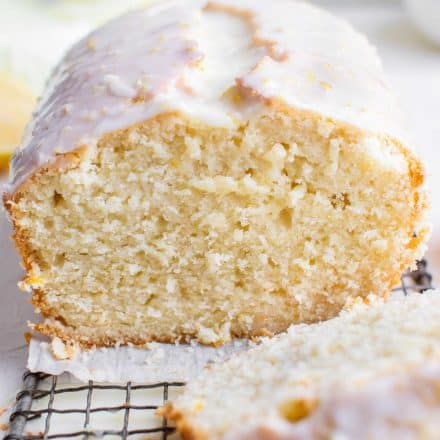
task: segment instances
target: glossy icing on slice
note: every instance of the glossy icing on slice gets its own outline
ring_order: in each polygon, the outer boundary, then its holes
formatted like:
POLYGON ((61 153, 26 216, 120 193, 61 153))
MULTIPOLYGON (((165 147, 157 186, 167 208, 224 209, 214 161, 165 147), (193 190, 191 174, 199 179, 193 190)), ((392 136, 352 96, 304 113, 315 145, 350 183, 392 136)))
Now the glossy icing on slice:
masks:
POLYGON ((361 440, 385 438, 402 439, 433 439, 437 437, 440 413, 438 384, 440 380, 440 364, 433 362, 428 362, 422 366, 414 367, 412 371, 388 373, 371 382, 360 383, 356 389, 346 390, 343 383, 330 390, 328 399, 321 402, 310 398, 311 402, 315 401, 310 414, 302 419, 293 421, 282 417, 273 410, 262 423, 253 426, 240 428, 225 435, 222 440, 259 440, 268 439, 275 440, 325 438, 357 439, 361 440))

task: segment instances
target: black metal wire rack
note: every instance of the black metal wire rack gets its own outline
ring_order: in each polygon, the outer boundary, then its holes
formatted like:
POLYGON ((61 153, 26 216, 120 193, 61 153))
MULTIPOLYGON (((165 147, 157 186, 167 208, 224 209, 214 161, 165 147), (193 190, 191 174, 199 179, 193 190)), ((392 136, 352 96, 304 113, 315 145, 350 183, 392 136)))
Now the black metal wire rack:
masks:
MULTIPOLYGON (((158 407, 163 405, 168 399, 170 390, 176 390, 185 385, 181 382, 169 382, 149 384, 133 384, 129 382, 124 385, 108 385, 98 384, 91 381, 86 385, 66 386, 60 385, 57 377, 39 373, 28 372, 24 373, 22 390, 17 394, 16 403, 10 418, 9 431, 3 440, 38 440, 70 438, 85 439, 100 437, 125 439, 137 437, 145 439, 154 438, 166 439, 174 432, 174 428, 168 425, 166 419, 154 419, 145 417, 145 425, 132 429, 130 423, 132 414, 139 411, 144 415, 153 414, 158 407), (92 429, 90 422, 93 414, 120 413, 122 421, 120 429, 92 429), (123 393, 123 402, 115 405, 93 405, 93 394, 103 390, 111 390, 123 393), (53 417, 60 414, 69 415, 75 414, 81 418, 72 430, 66 429, 52 433, 52 425, 53 417), (62 395, 73 394, 84 393, 83 405, 80 407, 56 408, 56 397, 62 395), (161 396, 160 401, 150 405, 146 400, 139 404, 135 404, 133 397, 134 393, 141 390, 158 390, 161 396), (29 431, 28 425, 32 420, 44 418, 44 430, 37 432, 29 431), (35 409, 36 403, 45 399, 45 406, 35 409)), ((404 273, 401 278, 401 285, 392 291, 407 295, 412 292, 422 292, 433 288, 432 281, 432 276, 427 269, 427 262, 423 260, 417 263, 417 270, 404 273)))
POLYGON ((24 440, 78 438, 85 439, 99 437, 108 437, 125 439, 131 436, 145 436, 155 434, 155 438, 167 439, 170 434, 174 432, 174 428, 169 426, 165 418, 157 418, 157 424, 148 426, 152 421, 145 417, 145 426, 130 429, 130 416, 134 411, 149 412, 154 415, 155 411, 167 401, 170 389, 184 386, 183 382, 166 382, 150 384, 133 384, 129 382, 124 385, 107 385, 99 384, 89 381, 87 385, 65 386, 58 386, 58 377, 40 373, 33 373, 26 371, 23 377, 23 389, 17 394, 15 407, 10 417, 10 424, 9 431, 3 440, 24 440), (83 419, 82 424, 78 424, 77 429, 51 434, 51 424, 54 414, 80 414, 83 419), (97 413, 122 413, 122 423, 120 429, 90 429, 91 415, 97 413), (98 390, 118 390, 124 393, 125 397, 124 402, 120 404, 103 406, 93 406, 92 401, 93 393, 98 390), (56 395, 86 393, 82 407, 76 407, 59 409, 54 406, 56 395), (132 403, 132 397, 135 391, 144 390, 160 390, 161 398, 161 403, 149 404, 136 405, 132 403), (37 418, 45 417, 44 430, 37 432, 27 430, 28 423, 37 418), (42 398, 47 398, 47 405, 43 408, 33 409, 33 405, 42 398))

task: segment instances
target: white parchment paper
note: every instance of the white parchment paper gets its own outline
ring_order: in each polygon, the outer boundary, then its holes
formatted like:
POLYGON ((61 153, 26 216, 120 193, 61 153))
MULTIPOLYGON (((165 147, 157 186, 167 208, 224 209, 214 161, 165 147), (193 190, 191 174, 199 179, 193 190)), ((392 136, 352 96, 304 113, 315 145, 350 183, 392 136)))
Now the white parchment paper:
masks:
POLYGON ((27 367, 31 372, 42 372, 57 375, 67 372, 77 379, 84 382, 91 380, 101 382, 121 383, 129 381, 138 382, 185 381, 195 377, 208 363, 221 362, 235 353, 245 350, 253 344, 246 340, 234 340, 220 347, 203 346, 197 343, 187 344, 169 344, 155 343, 149 344, 147 348, 138 348, 130 346, 123 346, 111 348, 99 348, 87 351, 77 351, 72 359, 58 359, 54 357, 48 341, 33 337, 30 343, 27 367))

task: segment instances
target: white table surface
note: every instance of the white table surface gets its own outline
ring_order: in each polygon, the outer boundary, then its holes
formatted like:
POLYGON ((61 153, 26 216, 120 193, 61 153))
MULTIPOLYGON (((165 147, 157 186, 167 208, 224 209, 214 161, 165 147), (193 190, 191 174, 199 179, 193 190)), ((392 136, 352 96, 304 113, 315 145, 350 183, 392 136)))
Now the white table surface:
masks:
MULTIPOLYGON (((440 48, 436 48, 421 37, 413 28, 398 3, 388 3, 372 1, 352 6, 347 2, 342 2, 340 6, 331 6, 333 2, 326 2, 333 11, 347 18, 360 30, 366 33, 372 42, 376 45, 383 60, 388 77, 409 116, 409 126, 417 142, 418 147, 427 165, 429 175, 428 180, 434 194, 432 198, 432 220, 434 225, 440 226, 440 201, 437 195, 440 188, 440 175, 439 171, 440 159, 440 48)), ((4 214, 0 212, 0 398, 0 408, 8 407, 12 402, 16 392, 21 384, 21 376, 24 371, 27 351, 23 336, 26 329, 26 321, 33 319, 34 315, 31 307, 28 303, 28 295, 19 291, 16 285, 21 276, 18 257, 9 238, 10 228, 4 214)), ((428 253, 431 269, 435 273, 440 274, 440 234, 434 230, 428 253)), ((0 182, 6 180, 3 175, 0 182)))

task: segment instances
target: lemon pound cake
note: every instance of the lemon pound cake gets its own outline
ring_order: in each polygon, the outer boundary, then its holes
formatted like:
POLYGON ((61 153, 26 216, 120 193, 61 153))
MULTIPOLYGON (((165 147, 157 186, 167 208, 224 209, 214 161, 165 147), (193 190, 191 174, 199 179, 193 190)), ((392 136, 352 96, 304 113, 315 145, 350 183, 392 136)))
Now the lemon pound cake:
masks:
POLYGON ((263 440, 336 439, 439 439, 440 433, 440 293, 415 294, 385 303, 379 300, 369 306, 358 301, 335 318, 321 323, 292 325, 288 331, 221 364, 214 365, 188 385, 181 396, 160 411, 176 422, 185 439, 263 440))
POLYGON ((15 227, 15 238, 28 274, 21 285, 33 290, 33 303, 46 319, 34 327, 41 332, 86 346, 194 339, 206 344, 220 344, 232 338, 272 334, 286 330, 291 323, 310 322, 335 316, 348 298, 373 293, 385 295, 404 269, 422 254, 427 230, 423 220, 425 201, 422 166, 403 142, 401 114, 384 81, 381 65, 373 48, 346 23, 308 4, 291 1, 217 0, 167 1, 113 20, 74 46, 56 69, 12 164, 12 178, 4 200, 15 227))

